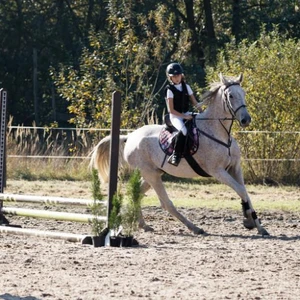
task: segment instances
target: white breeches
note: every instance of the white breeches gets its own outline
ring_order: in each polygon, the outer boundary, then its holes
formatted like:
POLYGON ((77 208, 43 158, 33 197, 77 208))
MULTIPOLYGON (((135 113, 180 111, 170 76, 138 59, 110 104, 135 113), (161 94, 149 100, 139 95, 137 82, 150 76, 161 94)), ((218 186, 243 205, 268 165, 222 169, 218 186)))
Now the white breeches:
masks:
MULTIPOLYGON (((187 129, 185 125, 185 122, 186 120, 173 114, 170 114, 170 120, 172 124, 177 130, 182 132, 185 137, 187 134, 187 129)), ((187 113, 183 113, 186 115, 190 114, 190 112, 185 112, 187 113)))

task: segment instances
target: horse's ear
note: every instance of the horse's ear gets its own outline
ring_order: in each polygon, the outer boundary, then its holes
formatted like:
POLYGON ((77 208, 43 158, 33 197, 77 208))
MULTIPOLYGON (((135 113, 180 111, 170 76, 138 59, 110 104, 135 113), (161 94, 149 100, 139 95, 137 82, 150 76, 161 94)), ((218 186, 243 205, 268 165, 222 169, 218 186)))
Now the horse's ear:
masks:
POLYGON ((221 83, 225 85, 227 81, 226 80, 222 73, 220 71, 219 75, 220 81, 223 82, 221 83))
POLYGON ((241 83, 242 83, 243 79, 243 73, 241 73, 237 79, 238 82, 241 83))

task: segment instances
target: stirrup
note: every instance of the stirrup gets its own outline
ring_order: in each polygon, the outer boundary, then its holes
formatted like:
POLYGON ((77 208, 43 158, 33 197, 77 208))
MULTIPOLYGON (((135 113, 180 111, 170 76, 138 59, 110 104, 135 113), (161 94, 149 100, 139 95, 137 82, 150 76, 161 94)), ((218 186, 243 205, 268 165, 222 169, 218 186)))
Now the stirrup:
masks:
POLYGON ((178 153, 174 153, 169 157, 168 162, 169 163, 175 166, 178 166, 180 162, 181 158, 179 154, 178 153))

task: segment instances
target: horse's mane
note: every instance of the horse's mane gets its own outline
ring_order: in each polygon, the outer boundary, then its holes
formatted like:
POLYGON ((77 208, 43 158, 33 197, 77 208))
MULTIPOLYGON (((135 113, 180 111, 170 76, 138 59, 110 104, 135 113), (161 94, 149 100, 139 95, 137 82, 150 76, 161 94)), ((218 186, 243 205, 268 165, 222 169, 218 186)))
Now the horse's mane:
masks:
MULTIPOLYGON (((213 99, 215 99, 217 93, 221 86, 223 86, 224 84, 223 82, 212 82, 209 86, 209 90, 205 92, 204 93, 202 96, 202 100, 201 104, 204 105, 209 106, 209 105, 213 99)), ((231 77, 225 77, 223 78, 227 81, 225 83, 226 86, 236 83, 239 83, 238 79, 231 77)))

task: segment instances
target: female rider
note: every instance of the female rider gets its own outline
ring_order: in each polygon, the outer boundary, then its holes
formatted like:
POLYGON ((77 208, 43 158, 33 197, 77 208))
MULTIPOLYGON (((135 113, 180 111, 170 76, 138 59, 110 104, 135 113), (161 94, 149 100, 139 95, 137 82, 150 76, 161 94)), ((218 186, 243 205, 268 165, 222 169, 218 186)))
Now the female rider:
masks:
POLYGON ((174 166, 178 166, 182 156, 184 150, 185 138, 187 134, 187 129, 185 125, 185 120, 190 120, 193 118, 189 109, 189 104, 192 103, 193 107, 196 107, 201 113, 200 103, 198 103, 196 99, 190 86, 184 82, 184 78, 183 69, 179 63, 172 63, 167 66, 166 73, 169 83, 166 87, 165 91, 166 97, 167 106, 171 122, 174 127, 178 130, 175 141, 173 154, 169 157, 168 162, 174 166))

